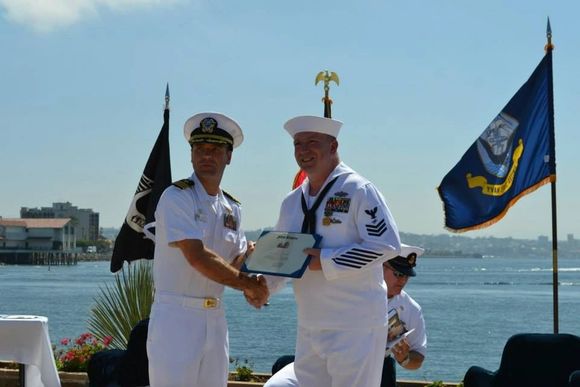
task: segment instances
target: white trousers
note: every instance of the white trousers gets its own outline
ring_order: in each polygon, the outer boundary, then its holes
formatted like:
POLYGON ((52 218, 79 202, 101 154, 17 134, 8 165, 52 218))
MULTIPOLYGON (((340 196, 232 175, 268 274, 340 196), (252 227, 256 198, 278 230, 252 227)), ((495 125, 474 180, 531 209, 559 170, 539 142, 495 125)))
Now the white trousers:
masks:
POLYGON ((155 387, 215 387, 226 386, 229 367, 229 347, 227 325, 223 309, 203 309, 155 302, 152 307, 148 331, 147 348, 149 363, 149 370, 150 386, 155 387))
POLYGON ((288 364, 281 369, 272 376, 266 383, 263 387, 298 387, 298 383, 294 369, 294 362, 288 364))
POLYGON ((385 351, 388 326, 366 329, 338 330, 325 330, 311 329, 299 326, 297 335, 296 354, 294 369, 299 387, 380 387, 383 360, 385 351))

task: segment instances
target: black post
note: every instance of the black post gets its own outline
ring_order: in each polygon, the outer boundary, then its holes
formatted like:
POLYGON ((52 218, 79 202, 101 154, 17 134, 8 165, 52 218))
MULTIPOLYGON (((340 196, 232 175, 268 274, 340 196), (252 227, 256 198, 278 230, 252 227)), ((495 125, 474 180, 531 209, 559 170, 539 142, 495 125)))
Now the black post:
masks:
POLYGON ((552 43, 552 32, 549 18, 548 17, 546 33, 547 42, 544 48, 549 61, 548 86, 549 93, 548 94, 549 102, 548 100, 549 117, 551 129, 550 134, 551 149, 550 151, 551 155, 550 160, 552 180, 551 185, 552 228, 552 255, 553 277, 553 311, 554 333, 559 333, 558 283, 558 248, 557 225, 556 185, 556 171, 555 148, 554 102, 553 99, 553 74, 552 53, 554 46, 552 43))
POLYGON ((556 180, 551 183, 552 224, 552 236, 553 280, 553 307, 554 329, 555 334, 559 333, 559 319, 558 296, 558 244, 557 233, 556 188, 556 180))

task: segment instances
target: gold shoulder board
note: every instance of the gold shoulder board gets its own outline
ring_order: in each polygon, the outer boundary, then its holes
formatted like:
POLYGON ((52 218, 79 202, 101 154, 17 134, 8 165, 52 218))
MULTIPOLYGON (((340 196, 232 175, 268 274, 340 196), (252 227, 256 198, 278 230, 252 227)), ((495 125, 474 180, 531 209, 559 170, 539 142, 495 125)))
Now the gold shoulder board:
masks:
POLYGON ((194 182, 188 179, 184 179, 177 181, 172 183, 172 184, 182 190, 194 186, 194 182))
POLYGON ((239 205, 241 205, 241 202, 237 199, 227 192, 223 190, 222 191, 224 195, 225 196, 239 205))

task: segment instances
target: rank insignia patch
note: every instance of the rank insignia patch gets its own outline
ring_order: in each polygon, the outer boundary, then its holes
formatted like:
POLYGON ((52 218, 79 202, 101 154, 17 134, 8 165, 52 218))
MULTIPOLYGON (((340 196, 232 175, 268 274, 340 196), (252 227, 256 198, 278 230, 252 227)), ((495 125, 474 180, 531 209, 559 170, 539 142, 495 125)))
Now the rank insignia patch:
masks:
POLYGON ((375 207, 373 209, 369 210, 365 210, 365 213, 370 216, 372 220, 375 220, 376 218, 376 214, 379 208, 375 207))
POLYGON ((369 236, 381 236, 387 229, 386 223, 384 219, 383 219, 377 224, 367 224, 365 225, 367 232, 369 236))

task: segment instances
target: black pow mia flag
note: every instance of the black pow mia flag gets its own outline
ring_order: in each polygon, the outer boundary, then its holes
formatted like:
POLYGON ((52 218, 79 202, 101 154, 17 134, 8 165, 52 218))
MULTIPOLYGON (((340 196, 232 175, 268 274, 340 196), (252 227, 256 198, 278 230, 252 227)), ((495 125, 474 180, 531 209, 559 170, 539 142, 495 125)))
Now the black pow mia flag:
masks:
POLYGON ((110 267, 111 272, 115 273, 123 267, 124 260, 129 262, 140 259, 153 259, 154 251, 154 244, 151 239, 145 238, 144 229, 145 225, 154 221, 154 214, 159 199, 163 191, 172 183, 171 174, 169 140, 169 109, 167 106, 164 111, 164 122, 158 137, 148 159, 124 222, 115 242, 110 267))

